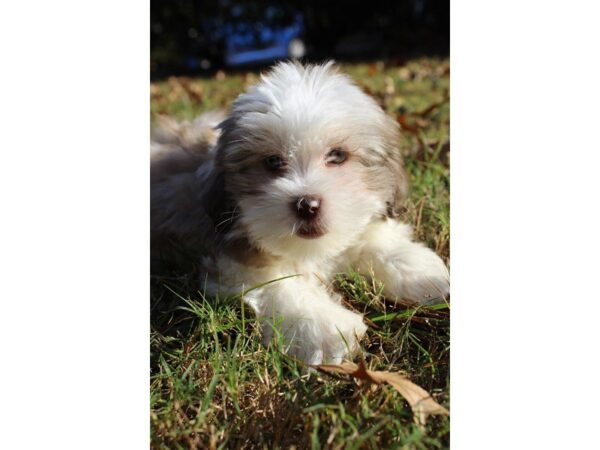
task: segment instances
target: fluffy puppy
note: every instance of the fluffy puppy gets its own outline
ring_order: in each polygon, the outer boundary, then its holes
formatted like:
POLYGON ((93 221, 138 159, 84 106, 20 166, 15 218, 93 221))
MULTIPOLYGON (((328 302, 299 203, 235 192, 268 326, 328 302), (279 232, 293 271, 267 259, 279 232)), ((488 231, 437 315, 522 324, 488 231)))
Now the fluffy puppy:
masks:
POLYGON ((398 146, 400 128, 381 108, 331 63, 310 66, 282 62, 235 101, 229 115, 213 130, 220 116, 202 116, 193 123, 178 124, 167 120, 156 135, 152 151, 152 228, 153 256, 176 259, 183 255, 194 260, 201 273, 200 279, 207 294, 240 294, 262 320, 265 345, 271 340, 275 327, 284 337, 287 353, 312 364, 338 361, 355 349, 366 328, 361 315, 342 307, 339 296, 331 292, 325 283, 350 266, 383 282, 385 295, 394 301, 418 303, 436 301, 447 295, 449 288, 448 271, 440 258, 424 245, 412 241, 410 227, 397 221, 398 211, 407 192, 407 180, 398 146))

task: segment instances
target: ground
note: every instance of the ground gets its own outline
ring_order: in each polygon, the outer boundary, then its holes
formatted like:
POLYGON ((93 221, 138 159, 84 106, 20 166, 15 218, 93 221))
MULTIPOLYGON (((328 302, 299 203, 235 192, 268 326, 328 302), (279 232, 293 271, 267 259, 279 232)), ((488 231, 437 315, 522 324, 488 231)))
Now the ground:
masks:
MULTIPOLYGON (((154 449, 294 448, 299 449, 415 449, 448 448, 450 419, 445 416, 430 417, 424 427, 415 423, 409 406, 391 386, 374 386, 346 377, 307 371, 301 364, 282 355, 277 345, 267 348, 261 347, 257 324, 249 309, 236 298, 218 299, 206 298, 184 276, 152 277, 151 334, 151 444, 154 449)), ((403 127, 402 149, 410 176, 411 192, 403 220, 413 224, 416 238, 425 242, 449 263, 449 63, 447 59, 423 58, 407 61, 342 65, 344 69, 391 114, 403 127)), ((405 309, 388 302, 381 296, 381 287, 352 272, 338 276, 337 286, 348 306, 364 314, 369 328, 360 353, 370 369, 399 371, 429 392, 442 405, 449 409, 449 305, 405 309)), ((258 78, 257 72, 218 73, 206 78, 175 77, 151 84, 151 112, 180 118, 191 118, 203 111, 227 107, 235 97, 258 78)))

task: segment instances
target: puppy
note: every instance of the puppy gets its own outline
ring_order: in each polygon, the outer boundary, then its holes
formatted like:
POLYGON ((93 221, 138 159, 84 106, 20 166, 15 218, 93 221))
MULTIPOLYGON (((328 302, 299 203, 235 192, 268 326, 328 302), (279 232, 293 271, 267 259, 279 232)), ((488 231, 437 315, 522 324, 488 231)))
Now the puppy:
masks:
POLYGON ((331 63, 321 65, 279 64, 256 85, 237 98, 228 116, 204 115, 192 123, 179 124, 164 118, 152 144, 151 196, 152 252, 161 259, 193 260, 201 273, 200 279, 207 294, 231 295, 240 293, 261 320, 265 346, 272 339, 275 329, 283 337, 287 353, 308 363, 337 362, 354 350, 367 329, 361 315, 343 307, 340 296, 328 290, 327 280, 351 267, 382 282, 387 298, 400 302, 422 303, 440 300, 449 293, 449 276, 443 261, 423 244, 411 241, 411 227, 396 220, 407 191, 407 179, 399 149, 399 126, 376 103, 331 63))

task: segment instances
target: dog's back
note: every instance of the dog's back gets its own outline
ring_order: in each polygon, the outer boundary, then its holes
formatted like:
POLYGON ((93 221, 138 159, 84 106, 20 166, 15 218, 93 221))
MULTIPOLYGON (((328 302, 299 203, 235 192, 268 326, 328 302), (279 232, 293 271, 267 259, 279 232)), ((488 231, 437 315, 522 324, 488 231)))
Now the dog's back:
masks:
POLYGON ((153 132, 151 143, 151 248, 152 272, 161 271, 165 267, 182 266, 187 265, 186 256, 193 248, 196 241, 199 246, 202 240, 201 231, 206 218, 206 212, 199 200, 207 184, 201 175, 203 165, 209 173, 213 158, 212 151, 218 139, 219 131, 216 127, 225 117, 222 112, 208 112, 191 121, 178 122, 167 117, 158 117, 153 132))
POLYGON ((159 116, 153 132, 151 144, 151 179, 153 183, 162 181, 174 175, 184 173, 193 172, 210 157, 210 150, 215 146, 220 132, 216 127, 226 116, 221 112, 209 112, 201 115, 192 122, 185 121, 179 122, 165 116, 159 116))

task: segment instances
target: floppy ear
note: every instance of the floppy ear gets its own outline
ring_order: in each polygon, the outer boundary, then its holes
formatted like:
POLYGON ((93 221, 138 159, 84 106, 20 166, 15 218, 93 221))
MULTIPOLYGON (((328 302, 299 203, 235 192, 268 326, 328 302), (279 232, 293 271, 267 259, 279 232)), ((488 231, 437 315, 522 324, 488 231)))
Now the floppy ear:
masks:
POLYGON ((206 214, 212 223, 214 232, 216 238, 221 239, 232 227, 236 221, 235 208, 235 203, 230 195, 225 188, 225 176, 222 171, 215 169, 211 182, 205 192, 203 200, 206 214))
POLYGON ((200 233, 209 234, 225 231, 218 226, 231 208, 231 201, 224 188, 224 177, 221 172, 214 169, 204 176, 191 173, 175 175, 164 181, 151 185, 151 196, 152 228, 154 233, 165 233, 184 236, 200 233))
POLYGON ((152 253, 165 260, 177 261, 193 255, 199 255, 214 251, 234 223, 233 209, 224 188, 223 174, 213 168, 204 174, 185 173, 172 176, 151 186, 151 229, 152 253))
POLYGON ((387 209, 387 216, 391 218, 397 217, 404 211, 404 205, 408 192, 408 177, 404 167, 402 155, 400 149, 400 129, 398 123, 386 115, 381 131, 384 141, 384 150, 387 156, 386 165, 389 175, 389 180, 391 191, 386 199, 387 209))

